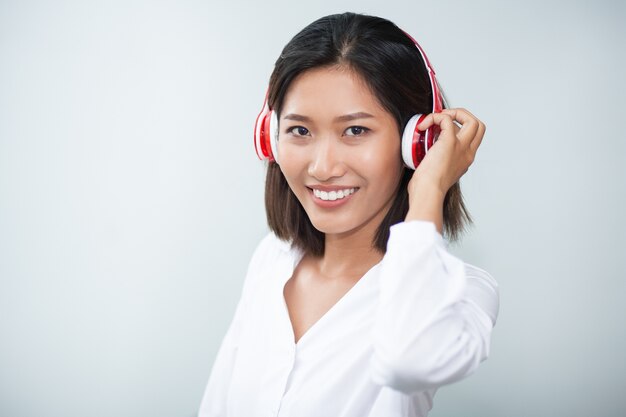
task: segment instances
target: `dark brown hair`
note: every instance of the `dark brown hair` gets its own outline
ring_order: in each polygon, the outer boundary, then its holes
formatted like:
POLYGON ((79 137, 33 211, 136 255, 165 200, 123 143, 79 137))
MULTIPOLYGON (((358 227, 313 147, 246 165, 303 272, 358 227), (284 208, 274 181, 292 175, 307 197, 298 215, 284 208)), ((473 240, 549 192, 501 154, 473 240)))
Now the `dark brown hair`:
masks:
MULTIPOLYGON (((284 48, 276 63, 270 78, 268 97, 268 104, 279 116, 286 93, 292 81, 304 71, 317 67, 343 66, 355 71, 368 85, 383 107, 395 117, 400 135, 406 123, 412 115, 432 112, 432 92, 426 67, 415 45, 409 37, 393 23, 383 18, 353 13, 344 13, 326 16, 315 21, 296 34, 284 48)), ((294 246, 314 256, 323 256, 325 235, 313 226, 301 204, 290 188, 278 165, 272 162, 267 167, 265 195, 266 213, 269 227, 280 239, 292 241, 294 246)), ((449 240, 457 241, 464 229, 472 220, 464 204, 458 181, 448 191, 443 202, 443 217, 444 233, 449 240)), ((408 211, 409 205, 407 186, 413 171, 405 167, 393 204, 378 228, 372 246, 385 253, 390 226, 403 221, 408 211)))

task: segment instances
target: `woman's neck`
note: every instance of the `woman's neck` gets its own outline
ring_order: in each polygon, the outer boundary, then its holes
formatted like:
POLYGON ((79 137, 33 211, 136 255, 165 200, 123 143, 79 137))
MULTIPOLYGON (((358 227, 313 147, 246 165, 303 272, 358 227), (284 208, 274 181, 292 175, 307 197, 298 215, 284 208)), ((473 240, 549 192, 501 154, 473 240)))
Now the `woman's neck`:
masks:
POLYGON ((374 239, 378 230, 393 201, 391 199, 385 208, 381 210, 372 218, 357 228, 343 233, 325 234, 325 244, 323 256, 312 260, 318 273, 329 279, 347 279, 353 281, 360 279, 367 271, 382 260, 384 253, 375 247, 374 239))
POLYGON ((324 255, 316 260, 317 267, 320 274, 330 279, 342 279, 357 280, 382 259, 383 253, 373 246, 374 230, 367 230, 366 228, 347 234, 326 234, 324 255))

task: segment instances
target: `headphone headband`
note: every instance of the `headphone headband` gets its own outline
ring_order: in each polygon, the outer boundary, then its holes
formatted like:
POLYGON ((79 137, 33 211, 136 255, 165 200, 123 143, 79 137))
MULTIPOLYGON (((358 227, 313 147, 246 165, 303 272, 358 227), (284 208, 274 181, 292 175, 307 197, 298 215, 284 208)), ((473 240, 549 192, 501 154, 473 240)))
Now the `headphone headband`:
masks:
POLYGON ((404 32, 407 37, 412 41, 417 48, 419 52, 426 67, 431 85, 431 90, 433 94, 433 103, 432 107, 434 112, 439 112, 443 109, 442 104, 442 97, 436 77, 435 71, 430 62, 423 49, 415 39, 411 35, 406 32, 404 32))
MULTIPOLYGON (((435 142, 439 133, 439 126, 432 126, 422 132, 416 127, 426 115, 419 114, 413 116, 406 125, 402 135, 402 156, 405 163, 410 169, 416 169, 428 150, 435 142)), ((276 113, 270 109, 268 101, 269 87, 265 96, 263 107, 256 120, 254 134, 254 143, 258 159, 278 162, 277 146, 278 134, 278 122, 276 113)), ((432 113, 441 112, 445 103, 445 99, 441 93, 433 68, 423 49, 411 35, 403 31, 416 47, 426 67, 431 86, 432 98, 432 113)))

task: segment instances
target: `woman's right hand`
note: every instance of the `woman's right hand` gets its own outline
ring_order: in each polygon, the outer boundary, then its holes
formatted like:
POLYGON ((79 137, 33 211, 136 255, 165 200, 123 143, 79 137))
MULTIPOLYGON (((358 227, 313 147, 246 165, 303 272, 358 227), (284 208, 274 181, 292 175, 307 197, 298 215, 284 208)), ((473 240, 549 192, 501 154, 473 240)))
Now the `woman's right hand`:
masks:
POLYGON ((443 219, 443 201, 448 190, 454 184, 465 174, 474 160, 477 150, 481 143, 486 129, 485 124, 464 108, 443 109, 441 113, 430 113, 417 127, 422 131, 436 124, 441 130, 437 140, 428 151, 414 173, 408 185, 409 199, 409 211, 405 220, 415 219, 433 221, 441 234, 443 219))

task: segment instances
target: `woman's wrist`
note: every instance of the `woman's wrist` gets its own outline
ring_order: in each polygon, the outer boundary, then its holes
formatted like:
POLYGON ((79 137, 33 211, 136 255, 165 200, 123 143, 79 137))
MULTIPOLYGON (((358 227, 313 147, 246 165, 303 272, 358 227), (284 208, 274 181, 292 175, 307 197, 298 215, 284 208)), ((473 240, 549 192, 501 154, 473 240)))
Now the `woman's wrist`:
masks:
POLYGON ((429 221, 434 223, 439 233, 442 234, 443 228, 443 203, 446 195, 437 186, 426 183, 419 184, 410 184, 409 191, 409 209, 404 221, 418 220, 425 221, 429 221))

